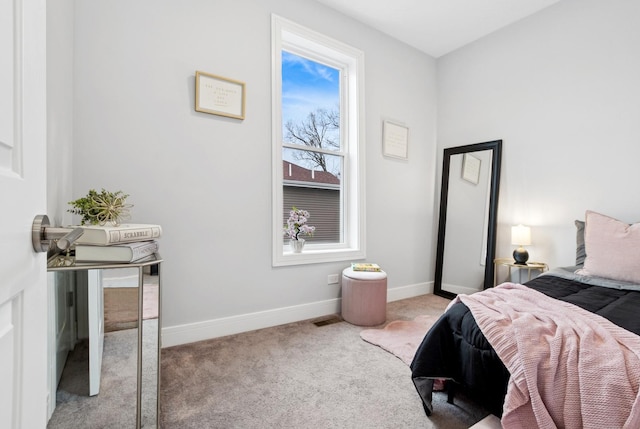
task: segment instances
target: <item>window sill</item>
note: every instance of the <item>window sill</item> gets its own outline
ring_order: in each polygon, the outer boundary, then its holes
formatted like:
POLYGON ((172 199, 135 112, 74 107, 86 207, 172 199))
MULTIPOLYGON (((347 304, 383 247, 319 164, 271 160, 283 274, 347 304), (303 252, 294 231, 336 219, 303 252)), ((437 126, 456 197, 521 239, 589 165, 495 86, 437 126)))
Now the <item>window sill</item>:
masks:
POLYGON ((290 251, 282 251, 283 248, 275 250, 272 264, 274 267, 281 266, 303 265, 321 263, 325 263, 363 259, 366 257, 364 250, 360 249, 347 248, 343 249, 309 249, 305 248, 301 253, 294 253, 290 251))

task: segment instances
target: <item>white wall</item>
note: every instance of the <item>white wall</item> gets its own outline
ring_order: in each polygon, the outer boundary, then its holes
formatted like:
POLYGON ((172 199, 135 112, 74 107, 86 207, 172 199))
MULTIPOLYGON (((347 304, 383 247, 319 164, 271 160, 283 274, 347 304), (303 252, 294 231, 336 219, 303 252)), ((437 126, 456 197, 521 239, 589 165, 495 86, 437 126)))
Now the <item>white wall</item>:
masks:
POLYGON ((636 189, 640 179, 640 170, 637 166, 640 158, 640 38, 640 1, 563 0, 550 8, 439 59, 438 64, 438 155, 440 164, 442 148, 503 138, 502 177, 498 216, 498 257, 511 255, 510 225, 521 223, 532 226, 532 244, 529 248, 530 260, 545 261, 552 266, 572 265, 575 261, 575 236, 574 219, 583 219, 585 210, 591 209, 631 222, 639 220, 640 202, 636 189))
POLYGON ((74 4, 74 0, 49 0, 47 4, 47 214, 52 225, 57 226, 65 224, 71 221, 71 215, 65 212, 69 206, 65 204, 72 199, 72 184, 73 110, 73 86, 74 4))
POLYGON ((165 231, 160 245, 163 258, 163 318, 164 346, 329 313, 339 310, 340 287, 327 284, 327 275, 340 272, 346 263, 271 268, 271 84, 270 17, 273 12, 365 51, 366 106, 367 248, 368 260, 380 263, 389 275, 390 298, 427 291, 433 278, 435 131, 435 62, 432 58, 310 0, 162 1, 92 1, 76 3, 75 50, 73 199, 85 194, 89 188, 126 191, 134 205, 132 222, 160 223, 165 231), (247 82, 246 119, 242 121, 194 112, 194 74, 196 69, 247 82), (382 119, 402 120, 410 129, 409 161, 384 159, 381 154, 382 119))

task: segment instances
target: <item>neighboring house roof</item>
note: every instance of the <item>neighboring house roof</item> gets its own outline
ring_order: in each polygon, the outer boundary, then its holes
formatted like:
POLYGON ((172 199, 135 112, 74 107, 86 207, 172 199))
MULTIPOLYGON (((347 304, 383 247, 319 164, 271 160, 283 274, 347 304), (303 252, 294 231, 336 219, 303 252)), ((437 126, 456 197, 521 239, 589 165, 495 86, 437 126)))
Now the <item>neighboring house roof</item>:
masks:
POLYGON ((323 171, 310 170, 287 161, 283 160, 283 181, 288 185, 308 186, 334 188, 340 186, 340 179, 333 174, 323 171))

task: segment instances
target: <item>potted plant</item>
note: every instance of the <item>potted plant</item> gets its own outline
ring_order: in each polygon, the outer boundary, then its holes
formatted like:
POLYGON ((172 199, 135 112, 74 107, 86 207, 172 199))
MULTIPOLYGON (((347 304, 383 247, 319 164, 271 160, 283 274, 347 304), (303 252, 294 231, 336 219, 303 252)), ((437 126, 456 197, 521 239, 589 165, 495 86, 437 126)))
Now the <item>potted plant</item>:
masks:
POLYGON ((129 216, 129 209, 133 206, 130 204, 126 204, 126 199, 129 195, 121 191, 111 192, 102 189, 100 193, 91 188, 86 196, 67 203, 74 207, 66 211, 81 216, 81 225, 104 225, 108 224, 117 225, 129 216))
POLYGON ((284 228, 284 234, 289 237, 292 250, 295 253, 301 253, 306 241, 299 236, 303 235, 308 235, 312 236, 315 230, 314 226, 307 225, 308 218, 310 217, 310 213, 305 210, 298 209, 294 206, 290 212, 290 215, 284 228))

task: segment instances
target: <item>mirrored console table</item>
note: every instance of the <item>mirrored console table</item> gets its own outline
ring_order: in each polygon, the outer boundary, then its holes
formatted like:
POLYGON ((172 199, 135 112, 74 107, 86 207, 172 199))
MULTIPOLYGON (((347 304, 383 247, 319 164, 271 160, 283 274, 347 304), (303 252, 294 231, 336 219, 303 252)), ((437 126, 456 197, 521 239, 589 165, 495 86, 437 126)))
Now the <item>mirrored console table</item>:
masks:
POLYGON ((100 390, 100 379, 104 338, 104 299, 100 274, 102 270, 125 269, 135 269, 137 273, 137 289, 131 297, 137 296, 137 322, 132 324, 137 330, 137 352, 135 427, 140 428, 158 427, 160 408, 159 393, 160 389, 161 311, 161 267, 162 259, 158 253, 131 263, 76 263, 73 257, 60 254, 50 257, 48 261, 48 271, 53 273, 69 271, 78 273, 84 271, 88 272, 87 291, 89 354, 89 395, 98 395, 100 390), (145 267, 157 276, 157 290, 151 291, 151 285, 145 285, 144 279, 145 267), (153 300, 146 299, 153 293, 153 300), (152 317, 144 317, 151 312, 152 317), (156 307, 150 309, 150 305, 156 307))

